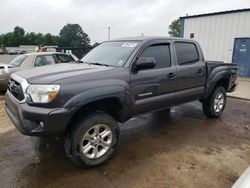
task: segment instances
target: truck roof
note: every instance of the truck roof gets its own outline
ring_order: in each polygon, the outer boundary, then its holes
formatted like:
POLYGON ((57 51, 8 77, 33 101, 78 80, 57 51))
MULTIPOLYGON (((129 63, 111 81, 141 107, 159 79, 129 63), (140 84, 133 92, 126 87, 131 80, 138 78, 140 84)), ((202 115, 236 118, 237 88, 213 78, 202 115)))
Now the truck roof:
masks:
MULTIPOLYGON (((194 40, 181 38, 179 37, 172 37, 156 36, 140 36, 136 37, 128 37, 120 38, 109 40, 110 41, 139 41, 144 42, 152 40, 174 40, 183 41, 192 42, 190 41, 194 42, 194 40)), ((109 41, 104 41, 107 42, 109 41)))

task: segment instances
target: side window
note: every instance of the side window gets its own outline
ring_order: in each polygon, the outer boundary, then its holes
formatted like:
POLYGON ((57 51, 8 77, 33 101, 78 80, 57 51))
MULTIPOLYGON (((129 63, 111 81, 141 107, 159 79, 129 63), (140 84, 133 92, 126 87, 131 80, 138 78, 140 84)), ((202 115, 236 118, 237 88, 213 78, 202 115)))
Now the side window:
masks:
POLYGON ((42 58, 39 56, 37 57, 36 58, 34 64, 34 66, 42 66, 43 64, 42 58))
POLYGON ((70 55, 66 55, 60 54, 55 56, 57 57, 59 63, 66 63, 74 61, 74 60, 70 55))
POLYGON ((199 60, 199 57, 197 49, 194 43, 188 43, 180 42, 176 42, 175 44, 175 48, 177 57, 177 61, 179 65, 185 64, 187 63, 191 63, 195 62, 199 60))
POLYGON ((45 65, 55 64, 56 63, 54 57, 51 55, 45 55, 44 57, 43 55, 45 62, 44 66, 45 65))
POLYGON ((153 45, 146 48, 141 55, 141 57, 151 57, 155 58, 156 63, 156 67, 154 68, 164 68, 169 67, 171 66, 171 62, 170 51, 169 44, 156 44, 158 45, 153 45))

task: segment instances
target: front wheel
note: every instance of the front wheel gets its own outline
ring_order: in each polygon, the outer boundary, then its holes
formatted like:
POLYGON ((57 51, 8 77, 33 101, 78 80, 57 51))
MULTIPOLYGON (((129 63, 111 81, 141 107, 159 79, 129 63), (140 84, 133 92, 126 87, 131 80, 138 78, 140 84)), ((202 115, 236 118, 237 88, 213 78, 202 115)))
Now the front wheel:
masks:
POLYGON ((223 112, 226 104, 226 89, 225 91, 224 87, 218 86, 213 92, 207 99, 202 102, 203 111, 205 115, 212 118, 216 118, 220 116, 223 112))
POLYGON ((85 118, 79 119, 77 123, 73 126, 72 130, 69 132, 67 137, 65 141, 65 150, 69 158, 77 165, 83 167, 90 167, 99 165, 105 162, 112 157, 115 151, 118 142, 119 136, 119 128, 117 123, 112 117, 107 114, 100 112, 96 112, 91 114, 85 118))

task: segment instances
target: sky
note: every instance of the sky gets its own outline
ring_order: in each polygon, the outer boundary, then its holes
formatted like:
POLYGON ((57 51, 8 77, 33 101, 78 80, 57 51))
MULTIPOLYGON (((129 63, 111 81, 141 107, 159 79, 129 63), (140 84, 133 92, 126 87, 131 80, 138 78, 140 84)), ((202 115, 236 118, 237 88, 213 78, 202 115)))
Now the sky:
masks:
POLYGON ((132 36, 139 36, 143 33, 144 36, 168 36, 168 27, 171 21, 187 14, 191 15, 246 8, 250 8, 250 0, 0 0, 0 33, 5 33, 13 31, 14 27, 17 25, 24 28, 26 32, 33 32, 50 33, 58 35, 63 26, 69 23, 78 23, 89 36, 91 40, 91 44, 104 41, 108 39, 108 27, 111 27, 111 39, 132 36))

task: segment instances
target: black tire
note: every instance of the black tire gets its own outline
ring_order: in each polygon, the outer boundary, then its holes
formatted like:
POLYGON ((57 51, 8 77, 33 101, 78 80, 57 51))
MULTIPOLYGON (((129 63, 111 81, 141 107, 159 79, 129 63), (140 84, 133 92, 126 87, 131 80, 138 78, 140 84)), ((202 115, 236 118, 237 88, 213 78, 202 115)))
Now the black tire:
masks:
MULTIPOLYGON (((73 126, 72 124, 72 128, 69 132, 65 140, 65 151, 68 157, 78 166, 85 168, 96 166, 101 164, 105 162, 112 157, 116 149, 117 143, 118 145, 119 135, 119 127, 116 121, 109 115, 102 112, 95 112, 83 118, 79 118, 79 119, 73 126), (112 135, 112 140, 110 145, 107 150, 103 155, 98 158, 92 159, 87 157, 86 155, 91 155, 87 153, 87 154, 82 151, 81 146, 85 147, 83 144, 83 139, 86 134, 90 134, 91 128, 98 125, 104 125, 108 126, 106 128, 110 130, 112 135)), ((91 141, 89 141, 90 146, 91 141)), ((100 146, 96 146, 94 147, 98 147, 100 146)), ((97 142, 96 145, 98 145, 97 142)))
POLYGON ((226 89, 225 91, 224 87, 219 86, 217 87, 216 87, 212 93, 207 99, 202 102, 203 111, 206 116, 211 118, 215 118, 220 117, 223 112, 226 105, 226 99, 227 101, 226 94, 226 89), (224 101, 221 108, 215 108, 216 98, 219 94, 222 94, 224 99, 224 101))

